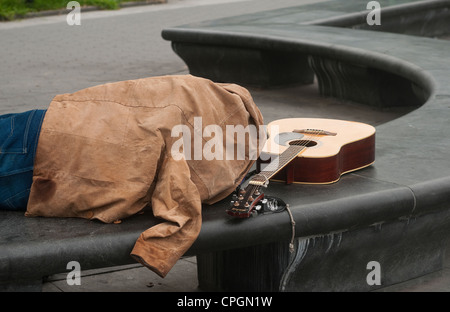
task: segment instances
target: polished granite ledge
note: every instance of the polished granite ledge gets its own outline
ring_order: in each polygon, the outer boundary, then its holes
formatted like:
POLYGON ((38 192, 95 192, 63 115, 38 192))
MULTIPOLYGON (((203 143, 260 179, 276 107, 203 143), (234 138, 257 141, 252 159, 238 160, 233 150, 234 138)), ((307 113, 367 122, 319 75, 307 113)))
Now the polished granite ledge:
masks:
MULTIPOLYGON (((281 197, 290 205, 295 225, 294 254, 289 253, 288 244, 292 235, 291 221, 287 213, 261 215, 244 220, 233 219, 223 212, 230 198, 213 205, 204 207, 202 232, 186 256, 197 255, 200 286, 205 290, 268 290, 272 291, 351 290, 367 290, 365 265, 371 260, 377 260, 388 271, 386 283, 395 283, 441 269, 449 233, 450 165, 450 139, 444 134, 449 126, 450 91, 448 87, 450 76, 449 41, 394 33, 354 29, 346 22, 344 27, 316 25, 311 21, 347 20, 361 9, 358 1, 341 1, 335 0, 307 7, 295 7, 162 30, 163 37, 171 41, 174 49, 186 62, 192 74, 208 77, 214 80, 239 82, 252 88, 284 88, 318 81, 320 94, 358 102, 367 107, 367 114, 374 110, 406 109, 402 116, 376 125, 376 161, 371 167, 343 176, 339 182, 328 186, 270 184, 266 194, 281 197)), ((39 290, 44 276, 65 271, 67 263, 75 258, 82 259, 84 270, 133 263, 129 254, 140 232, 159 222, 149 211, 125 220, 120 226, 77 219, 24 218, 20 213, 4 212, 0 221, 0 279, 4 290, 24 289, 39 290)), ((425 5, 423 1, 398 1, 395 10, 410 9, 415 5, 425 5)), ((437 16, 444 16, 448 11, 449 1, 425 1, 430 5, 444 5, 437 16)))

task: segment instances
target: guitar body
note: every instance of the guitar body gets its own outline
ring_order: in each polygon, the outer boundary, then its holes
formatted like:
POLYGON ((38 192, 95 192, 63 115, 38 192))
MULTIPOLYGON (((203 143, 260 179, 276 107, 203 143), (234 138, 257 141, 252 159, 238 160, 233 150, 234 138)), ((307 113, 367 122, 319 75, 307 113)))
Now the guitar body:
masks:
POLYGON ((268 138, 257 164, 259 170, 263 170, 267 159, 273 159, 283 153, 292 144, 305 144, 304 150, 274 175, 270 179, 289 183, 326 184, 337 182, 343 174, 369 166, 375 161, 375 128, 367 124, 356 122, 332 119, 310 118, 289 118, 277 120, 267 125, 268 138), (311 132, 305 130, 319 129, 311 132))
POLYGON ((269 180, 282 181, 289 183, 326 184, 337 182, 343 174, 369 166, 375 161, 375 128, 367 124, 356 122, 331 119, 307 118, 289 118, 279 120, 269 123, 267 127, 268 139, 257 162, 257 174, 250 178, 245 188, 239 188, 233 196, 230 207, 225 211, 231 216, 241 218, 247 218, 255 211, 265 210, 268 205, 261 188, 267 186, 269 180))

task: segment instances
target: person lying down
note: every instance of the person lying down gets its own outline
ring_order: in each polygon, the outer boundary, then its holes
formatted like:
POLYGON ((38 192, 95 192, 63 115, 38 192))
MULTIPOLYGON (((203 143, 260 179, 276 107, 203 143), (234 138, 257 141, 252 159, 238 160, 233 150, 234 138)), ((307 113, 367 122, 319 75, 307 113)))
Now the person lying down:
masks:
POLYGON ((71 94, 56 95, 46 110, 35 110, 0 116, 0 209, 23 211, 26 217, 75 217, 98 220, 109 223, 131 216, 150 206, 155 216, 165 221, 144 231, 137 240, 131 254, 134 259, 163 277, 189 248, 200 233, 202 204, 212 204, 229 195, 242 180, 257 158, 266 137, 259 132, 263 123, 262 115, 248 91, 239 85, 228 83, 215 83, 209 80, 189 75, 178 75, 138 79, 105 84, 84 89, 71 94), (247 131, 243 140, 238 130, 253 128, 257 131, 247 131))

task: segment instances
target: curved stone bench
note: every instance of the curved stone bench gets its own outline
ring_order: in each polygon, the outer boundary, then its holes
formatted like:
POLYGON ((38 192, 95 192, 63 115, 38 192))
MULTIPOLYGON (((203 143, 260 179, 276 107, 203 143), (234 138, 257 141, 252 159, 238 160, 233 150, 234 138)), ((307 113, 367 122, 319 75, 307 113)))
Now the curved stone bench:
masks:
POLYGON ((372 167, 346 175, 336 184, 324 186, 287 185, 271 183, 266 193, 280 197, 290 204, 295 223, 296 251, 292 255, 286 250, 292 230, 286 213, 261 216, 247 220, 224 220, 219 209, 206 210, 204 214, 205 223, 195 248, 206 251, 213 241, 217 252, 198 256, 199 282, 205 289, 240 290, 369 290, 407 280, 442 268, 449 235, 450 197, 450 140, 446 133, 450 128, 450 41, 400 34, 407 31, 411 34, 431 37, 443 35, 442 29, 449 31, 450 1, 399 1, 398 5, 389 8, 381 1, 381 31, 368 31, 364 20, 368 12, 355 1, 330 1, 313 5, 288 8, 167 29, 161 35, 172 42, 173 49, 188 65, 190 73, 221 81, 232 81, 251 86, 269 87, 312 82, 317 77, 321 94, 363 103, 380 109, 412 105, 417 108, 400 118, 377 126, 376 161, 372 167), (371 260, 380 263, 382 285, 369 285, 365 279, 370 271, 366 267, 371 260))
MULTIPOLYGON (((364 14, 354 14, 356 1, 345 0, 345 10, 340 6, 344 1, 333 1, 317 4, 315 11, 305 7, 291 8, 164 30, 163 37, 173 41, 174 50, 186 60, 192 73, 212 78, 218 81, 231 81, 264 86, 309 83, 317 76, 322 94, 351 99, 377 107, 414 105, 419 108, 402 117, 377 127, 376 161, 373 166, 344 176, 338 183, 325 186, 270 183, 266 193, 283 199, 290 205, 295 224, 295 252, 288 252, 292 233, 291 219, 287 213, 269 214, 243 220, 234 219, 225 213, 229 199, 204 208, 202 229, 199 237, 186 255, 197 255, 199 282, 203 290, 262 290, 266 291, 313 290, 372 290, 441 269, 450 227, 450 165, 449 160, 450 140, 445 132, 449 127, 450 92, 448 85, 450 74, 450 42, 391 33, 351 29, 348 20, 364 14), (369 285, 366 280, 369 261, 377 261, 381 267, 381 285, 369 285), (319 26, 314 21, 339 23, 340 17, 347 20, 343 25, 319 26)), ((71 261, 79 261, 83 270, 134 263, 129 254, 136 240, 142 231, 159 222, 150 212, 131 217, 120 224, 105 224, 79 219, 25 218, 22 213, 0 212, 0 288, 4 290, 39 290, 44 276, 70 271, 65 266, 71 261)), ((449 1, 426 1, 445 5, 434 9, 442 16, 448 13, 449 1)), ((414 3, 402 7, 412 10, 414 3)))

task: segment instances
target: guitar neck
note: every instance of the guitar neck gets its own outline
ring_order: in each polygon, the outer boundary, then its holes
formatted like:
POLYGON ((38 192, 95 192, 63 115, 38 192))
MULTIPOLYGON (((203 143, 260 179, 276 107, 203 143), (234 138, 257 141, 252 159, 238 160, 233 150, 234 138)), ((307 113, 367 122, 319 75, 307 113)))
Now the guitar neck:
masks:
POLYGON ((254 185, 263 185, 273 176, 288 164, 300 154, 307 146, 295 145, 290 145, 288 149, 286 149, 283 153, 271 160, 269 164, 261 171, 254 177, 250 180, 249 184, 254 185))

